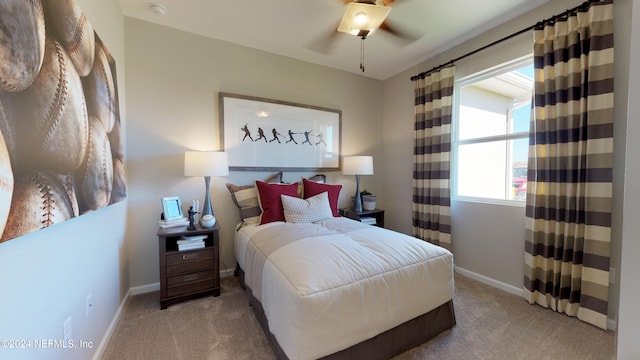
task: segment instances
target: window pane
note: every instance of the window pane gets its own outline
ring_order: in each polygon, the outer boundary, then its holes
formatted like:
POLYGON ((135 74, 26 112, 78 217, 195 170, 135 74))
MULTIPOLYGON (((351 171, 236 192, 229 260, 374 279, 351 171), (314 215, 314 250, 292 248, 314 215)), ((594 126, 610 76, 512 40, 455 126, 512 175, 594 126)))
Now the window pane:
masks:
POLYGON ((458 149, 458 185, 457 192, 458 196, 497 199, 520 200, 524 201, 526 197, 527 175, 528 138, 520 138, 522 139, 497 141, 460 145, 458 149))
POLYGON ((474 82, 460 88, 460 101, 458 121, 458 139, 465 140, 523 132, 528 132, 529 125, 530 103, 532 94, 533 80, 530 75, 533 70, 533 65, 528 65, 523 67, 474 82))
POLYGON ((478 86, 471 85, 461 88, 460 94, 459 130, 458 135, 460 140, 499 135, 504 135, 507 130, 507 113, 512 103, 511 99, 486 90, 478 86))
POLYGON ((512 190, 509 199, 514 200, 519 200, 523 201, 526 199, 527 179, 527 170, 528 148, 528 139, 525 138, 521 139, 512 140, 510 145, 512 153, 511 172, 511 182, 512 190))
POLYGON ((511 122, 511 133, 516 133, 527 132, 529 131, 531 112, 532 111, 530 102, 526 102, 525 104, 513 110, 512 115, 511 122))
POLYGON ((506 165, 507 141, 495 141, 482 143, 461 145, 458 149, 458 196, 476 197, 496 199, 505 199, 505 182, 507 167, 506 165))

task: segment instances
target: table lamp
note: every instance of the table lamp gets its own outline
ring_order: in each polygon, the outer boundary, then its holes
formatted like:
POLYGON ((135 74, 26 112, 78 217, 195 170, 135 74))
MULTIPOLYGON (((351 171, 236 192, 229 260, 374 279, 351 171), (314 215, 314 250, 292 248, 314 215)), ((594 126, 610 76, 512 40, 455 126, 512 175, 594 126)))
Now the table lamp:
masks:
MULTIPOLYGON (((223 152, 207 151, 185 151, 184 174, 186 176, 204 176, 206 190, 204 203, 201 215, 201 218, 208 214, 213 216, 213 212, 210 199, 210 180, 211 176, 225 176, 229 174, 228 159, 227 153, 223 152)), ((193 209, 197 211, 199 209, 193 209)))
POLYGON ((356 190, 355 199, 353 207, 353 211, 358 212, 362 212, 362 201, 360 195, 359 185, 360 179, 360 175, 373 175, 373 163, 372 156, 350 156, 344 158, 343 171, 344 175, 356 175, 356 190))

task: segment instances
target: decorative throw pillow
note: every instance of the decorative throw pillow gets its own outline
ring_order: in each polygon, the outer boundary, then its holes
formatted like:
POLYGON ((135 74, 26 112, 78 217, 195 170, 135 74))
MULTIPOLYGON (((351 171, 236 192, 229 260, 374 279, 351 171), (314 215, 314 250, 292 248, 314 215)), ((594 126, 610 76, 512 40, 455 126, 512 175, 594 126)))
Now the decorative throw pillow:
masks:
POLYGON ((338 184, 334 185, 330 184, 324 184, 316 182, 303 178, 303 189, 304 198, 306 199, 321 193, 324 192, 328 192, 328 197, 330 205, 331 210, 334 217, 339 217, 338 201, 342 185, 338 184))
MULTIPOLYGON (((238 186, 227 182, 226 186, 230 193, 234 204, 238 207, 240 218, 242 222, 242 225, 251 224, 259 224, 261 212, 258 199, 258 194, 255 185, 238 186)), ((265 179, 264 182, 271 183, 282 183, 282 172, 278 172, 265 179)))
MULTIPOLYGON (((317 174, 307 179, 309 180, 320 183, 325 183, 326 181, 326 175, 322 174, 317 174)), ((299 187, 298 188, 298 197, 302 198, 304 191, 303 182, 302 180, 298 182, 299 187)), ((304 178, 305 177, 301 178, 304 179, 304 178)))
POLYGON ((309 180, 320 183, 325 183, 326 181, 326 175, 322 174, 317 174, 307 179, 309 180))
POLYGON ((282 204, 281 195, 287 195, 297 197, 297 183, 287 184, 271 184, 256 180, 255 182, 258 193, 258 199, 262 212, 260 222, 260 224, 264 224, 276 221, 285 221, 282 204))
POLYGON ((308 223, 328 219, 333 217, 328 198, 328 192, 324 192, 306 199, 302 199, 295 197, 285 195, 281 195, 281 199, 283 207, 285 221, 295 223, 308 223))

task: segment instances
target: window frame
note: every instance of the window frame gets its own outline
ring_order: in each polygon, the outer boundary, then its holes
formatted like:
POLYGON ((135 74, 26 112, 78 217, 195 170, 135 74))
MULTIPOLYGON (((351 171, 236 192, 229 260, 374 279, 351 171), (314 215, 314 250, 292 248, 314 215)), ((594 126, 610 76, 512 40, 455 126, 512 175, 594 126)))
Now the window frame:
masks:
MULTIPOLYGON (((509 140, 515 140, 529 137, 529 131, 499 135, 487 136, 478 138, 459 140, 460 114, 460 108, 461 88, 480 81, 533 64, 533 55, 532 53, 469 75, 463 77, 454 81, 452 117, 451 176, 451 194, 452 200, 490 204, 524 207, 526 202, 522 200, 507 199, 508 183, 509 179, 505 176, 505 198, 501 199, 466 196, 458 195, 458 160, 459 146, 469 144, 473 144, 486 143, 494 141, 506 141, 507 145, 509 140)), ((520 107, 513 107, 506 113, 507 119, 511 116, 511 112, 520 107)), ((511 159, 507 159, 506 166, 509 166, 511 159)), ((508 151, 508 157, 512 156, 512 152, 508 151)), ((509 127, 514 126, 510 122, 509 127)), ((529 104, 531 107, 531 102, 523 104, 529 104)))

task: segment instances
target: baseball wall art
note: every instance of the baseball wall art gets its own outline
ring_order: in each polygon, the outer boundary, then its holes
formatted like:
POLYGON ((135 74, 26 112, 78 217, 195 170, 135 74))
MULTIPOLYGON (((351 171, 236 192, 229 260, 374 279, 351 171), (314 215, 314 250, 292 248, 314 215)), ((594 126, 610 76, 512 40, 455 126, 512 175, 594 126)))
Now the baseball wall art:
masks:
POLYGON ((88 19, 74 0, 1 0, 0 7, 0 241, 1 243, 126 199, 126 188, 115 65, 115 61, 92 27, 88 19))

